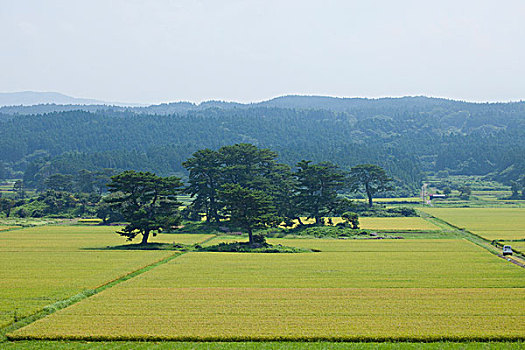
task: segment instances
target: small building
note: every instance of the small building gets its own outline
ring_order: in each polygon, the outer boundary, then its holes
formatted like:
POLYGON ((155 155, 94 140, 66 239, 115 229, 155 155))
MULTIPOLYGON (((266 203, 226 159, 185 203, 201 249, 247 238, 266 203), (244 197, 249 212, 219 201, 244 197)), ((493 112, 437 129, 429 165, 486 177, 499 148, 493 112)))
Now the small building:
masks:
POLYGON ((448 197, 444 194, 430 194, 429 196, 430 200, 437 199, 444 199, 448 197))

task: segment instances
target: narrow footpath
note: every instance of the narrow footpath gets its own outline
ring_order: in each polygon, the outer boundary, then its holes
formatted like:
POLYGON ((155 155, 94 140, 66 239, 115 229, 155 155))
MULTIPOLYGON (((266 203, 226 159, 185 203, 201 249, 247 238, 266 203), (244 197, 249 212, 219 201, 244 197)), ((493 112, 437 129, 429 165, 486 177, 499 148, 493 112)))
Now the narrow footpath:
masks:
POLYGON ((501 258, 518 266, 525 268, 525 256, 515 252, 512 256, 502 256, 502 249, 498 247, 493 245, 490 240, 486 239, 475 234, 465 229, 460 228, 444 220, 437 218, 426 213, 422 211, 418 211, 421 217, 439 227, 443 230, 448 232, 452 232, 461 237, 468 240, 477 245, 485 249, 491 253, 501 258))
MULTIPOLYGON (((86 290, 80 293, 46 306, 41 310, 33 314, 23 318, 1 329, 0 330, 0 342, 7 340, 6 334, 10 333, 58 311, 66 308, 116 285, 140 275, 157 267, 158 266, 165 264, 178 257, 185 254, 186 252, 173 251, 173 254, 147 265, 141 267, 94 288, 95 289, 86 290)), ((215 238, 215 235, 197 243, 203 244, 215 238)))

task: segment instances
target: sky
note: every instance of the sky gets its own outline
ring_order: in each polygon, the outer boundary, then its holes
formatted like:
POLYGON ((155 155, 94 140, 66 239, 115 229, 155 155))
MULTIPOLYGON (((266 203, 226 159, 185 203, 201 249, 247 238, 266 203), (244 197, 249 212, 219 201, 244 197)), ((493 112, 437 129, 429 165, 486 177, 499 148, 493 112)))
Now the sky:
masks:
POLYGON ((72 96, 117 102, 146 103, 216 100, 254 102, 288 94, 337 96, 342 97, 372 97, 422 95, 473 101, 513 101, 525 99, 525 0, 515 0, 366 1, 208 0, 84 0, 0 0, 0 91, 56 91, 72 96))

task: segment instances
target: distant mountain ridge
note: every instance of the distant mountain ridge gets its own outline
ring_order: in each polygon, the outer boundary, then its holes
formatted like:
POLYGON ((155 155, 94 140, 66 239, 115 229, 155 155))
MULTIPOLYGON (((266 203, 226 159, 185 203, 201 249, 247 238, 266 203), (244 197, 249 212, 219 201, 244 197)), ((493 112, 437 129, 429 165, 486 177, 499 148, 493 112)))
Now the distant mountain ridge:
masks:
POLYGON ((64 106, 69 105, 82 106, 87 105, 110 106, 114 105, 117 106, 140 106, 143 104, 131 103, 107 102, 95 99, 79 98, 73 97, 57 92, 21 91, 23 92, 0 92, 0 107, 15 107, 26 106, 49 105, 64 106))
POLYGON ((105 103, 99 100, 91 99, 77 98, 69 96, 56 92, 46 92, 25 91, 21 92, 0 92, 0 106, 27 106, 43 104, 76 104, 80 105, 85 104, 101 104, 105 103))
POLYGON ((78 110, 91 112, 110 111, 131 112, 141 114, 156 114, 165 115, 195 111, 201 111, 211 108, 228 109, 241 109, 259 107, 266 107, 305 110, 311 109, 326 110, 337 112, 350 112, 362 109, 378 108, 380 109, 386 106, 404 109, 411 108, 452 106, 457 107, 463 106, 525 104, 523 101, 515 102, 477 103, 422 96, 414 96, 378 98, 361 98, 296 95, 287 95, 260 102, 248 103, 229 102, 213 100, 196 103, 182 101, 145 106, 145 105, 118 103, 112 103, 95 100, 75 98, 58 93, 47 93, 23 92, 21 93, 0 93, 0 113, 7 114, 37 114, 78 110))
POLYGON ((486 175, 508 183, 525 174, 525 102, 501 103, 474 103, 427 97, 411 97, 374 99, 313 96, 283 96, 271 100, 247 104, 217 101, 209 101, 198 104, 182 102, 141 107, 125 107, 102 105, 44 105, 0 108, 0 156, 0 160, 11 172, 28 171, 37 165, 43 175, 55 172, 70 173, 84 169, 95 170, 103 168, 148 170, 162 174, 185 173, 181 163, 195 151, 206 147, 214 149, 239 142, 247 142, 276 150, 283 162, 292 165, 304 158, 317 161, 331 161, 346 169, 361 163, 372 163, 381 165, 393 176, 412 190, 417 189, 424 173, 443 172, 458 175, 486 175))

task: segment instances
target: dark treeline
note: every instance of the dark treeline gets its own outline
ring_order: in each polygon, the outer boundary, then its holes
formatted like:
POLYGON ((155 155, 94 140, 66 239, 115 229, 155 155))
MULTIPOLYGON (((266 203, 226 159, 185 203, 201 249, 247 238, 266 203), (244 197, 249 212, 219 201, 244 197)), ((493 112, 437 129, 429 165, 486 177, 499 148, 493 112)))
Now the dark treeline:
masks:
POLYGON ((342 216, 357 229, 357 211, 372 211, 373 197, 382 192, 393 190, 392 181, 383 168, 370 164, 356 165, 347 172, 330 162, 300 161, 293 167, 277 161, 277 152, 246 143, 240 143, 213 150, 206 148, 193 153, 182 165, 189 173, 187 187, 175 176, 163 178, 149 172, 136 172, 130 169, 116 176, 111 168, 98 171, 81 170, 76 175, 62 174, 51 174, 43 180, 44 188, 34 196, 26 196, 23 181, 17 181, 15 196, 0 199, 0 213, 6 216, 30 217, 65 217, 98 216, 103 222, 124 220, 130 223, 121 234, 131 239, 137 235, 137 230, 143 233, 145 243, 151 231, 172 227, 179 222, 179 216, 177 196, 186 193, 194 199, 180 212, 185 219, 200 222, 203 214, 208 223, 223 225, 225 220, 233 227, 241 228, 249 233, 251 244, 253 230, 259 228, 276 227, 283 223, 291 227, 297 222, 302 225, 301 216, 314 219, 316 225, 323 225, 325 217, 342 216), (339 194, 344 192, 361 192, 368 198, 368 204, 354 202, 339 194))
POLYGON ((247 142, 279 152, 279 161, 293 166, 302 159, 310 159, 315 162, 330 161, 347 170, 356 164, 367 163, 379 164, 392 175, 398 186, 400 194, 408 194, 416 190, 426 172, 444 171, 451 174, 484 175, 508 183, 515 181, 525 172, 525 103, 493 104, 476 104, 438 99, 416 98, 370 100, 296 97, 285 97, 257 105, 248 105, 211 103, 193 108, 187 103, 179 114, 159 115, 136 113, 136 109, 122 111, 108 110, 92 112, 74 111, 32 115, 6 115, 0 118, 0 171, 4 177, 26 171, 25 181, 37 184, 42 172, 48 175, 53 173, 74 174, 83 169, 95 171, 105 168, 147 170, 163 175, 176 174, 185 176, 185 170, 180 164, 197 150, 205 148, 217 149, 225 145, 247 142))
MULTIPOLYGON (((14 184, 12 193, 8 196, 3 196, 0 191, 0 213, 8 217, 12 215, 18 217, 42 217, 46 216, 69 217, 94 216, 99 212, 107 210, 101 203, 101 199, 108 191, 107 185, 112 177, 116 174, 114 169, 104 169, 97 171, 90 171, 83 169, 73 175, 69 174, 51 173, 38 181, 38 192, 33 195, 29 193, 28 188, 35 188, 33 182, 28 184, 22 180, 17 180, 14 184)), ((120 218, 120 216, 109 213, 114 218, 120 218)), ((38 174, 44 176, 43 172, 38 174)))

